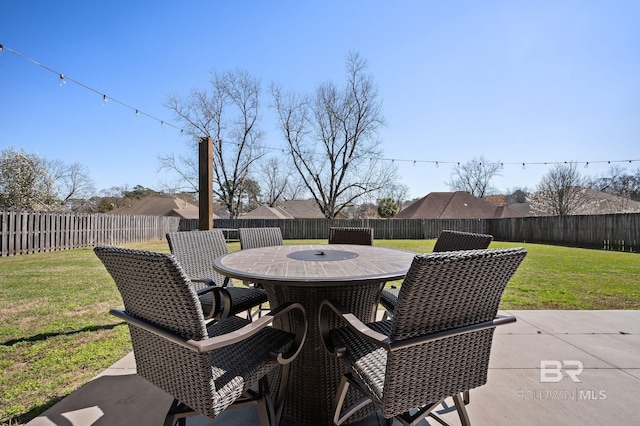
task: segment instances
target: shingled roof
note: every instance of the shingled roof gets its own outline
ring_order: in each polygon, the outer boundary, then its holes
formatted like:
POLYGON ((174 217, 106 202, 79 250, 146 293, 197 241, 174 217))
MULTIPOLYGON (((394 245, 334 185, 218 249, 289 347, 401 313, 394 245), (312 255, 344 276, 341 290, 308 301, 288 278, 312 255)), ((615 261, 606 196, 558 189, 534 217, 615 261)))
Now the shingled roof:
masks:
POLYGON ((199 219, 199 208, 196 206, 176 197, 145 197, 131 204, 131 205, 120 207, 108 212, 108 214, 135 215, 169 216, 185 218, 186 219, 199 219))
POLYGON ((480 219, 510 217, 521 217, 521 214, 512 210, 505 206, 497 206, 485 200, 475 197, 467 192, 461 191, 455 192, 433 192, 412 204, 398 213, 394 218, 409 219, 480 219))
POLYGON ((310 199, 308 200, 289 200, 275 207, 271 207, 264 205, 260 206, 253 210, 247 213, 242 215, 242 218, 263 219, 300 219, 325 218, 315 200, 310 199))

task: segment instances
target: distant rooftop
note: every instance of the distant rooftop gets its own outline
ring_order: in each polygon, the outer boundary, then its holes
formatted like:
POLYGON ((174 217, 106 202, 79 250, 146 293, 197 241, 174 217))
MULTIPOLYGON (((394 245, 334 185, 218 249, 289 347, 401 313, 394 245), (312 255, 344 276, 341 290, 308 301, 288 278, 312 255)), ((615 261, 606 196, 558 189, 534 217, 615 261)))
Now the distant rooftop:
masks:
POLYGON ((127 206, 120 207, 108 212, 107 214, 126 215, 138 215, 167 216, 178 217, 188 219, 199 219, 199 210, 198 206, 189 203, 177 197, 145 197, 127 206))
POLYGON ((475 197, 467 192, 461 191, 455 192, 433 192, 421 199, 413 203, 398 213, 394 218, 407 219, 482 219, 495 218, 518 217, 524 216, 522 214, 503 205, 497 206, 483 199, 475 197))

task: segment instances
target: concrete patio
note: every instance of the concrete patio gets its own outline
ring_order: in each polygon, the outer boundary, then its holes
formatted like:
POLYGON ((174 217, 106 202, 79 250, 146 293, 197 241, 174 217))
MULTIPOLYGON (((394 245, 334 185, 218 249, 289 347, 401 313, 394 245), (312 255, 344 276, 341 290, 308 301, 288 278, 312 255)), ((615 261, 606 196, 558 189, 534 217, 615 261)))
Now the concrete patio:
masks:
MULTIPOLYGON (((497 329, 492 350, 488 384, 471 391, 471 403, 466 407, 474 425, 604 425, 637 424, 640 410, 640 311, 518 311, 501 312, 517 316, 518 322, 497 329)), ((94 379, 30 422, 29 426, 161 425, 172 398, 136 375, 133 354, 129 354, 94 379)), ((238 425, 259 425, 254 408, 240 408, 227 411, 213 420, 202 417, 189 418, 186 424, 195 426, 238 425)), ((460 424, 455 412, 445 412, 444 417, 454 424, 460 424)), ((381 418, 372 417, 358 426, 383 424, 381 418)), ((419 425, 436 424, 424 420, 419 425)))

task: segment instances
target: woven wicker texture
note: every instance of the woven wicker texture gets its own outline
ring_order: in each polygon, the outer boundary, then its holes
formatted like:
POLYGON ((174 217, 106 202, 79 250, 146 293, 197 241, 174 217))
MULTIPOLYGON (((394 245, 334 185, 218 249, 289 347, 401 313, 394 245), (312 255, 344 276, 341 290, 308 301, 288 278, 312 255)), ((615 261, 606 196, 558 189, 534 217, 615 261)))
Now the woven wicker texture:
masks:
MULTIPOLYGON (((288 300, 294 300, 302 304, 306 310, 309 323, 307 338, 301 352, 292 364, 283 416, 299 425, 329 424, 332 411, 332 397, 337 391, 341 377, 346 371, 346 366, 336 358, 326 353, 319 333, 318 318, 318 309, 321 301, 325 299, 334 299, 339 300, 362 320, 369 321, 372 316, 374 306, 370 302, 375 299, 380 289, 381 283, 372 283, 358 286, 357 291, 345 286, 315 288, 299 287, 278 287, 268 286, 267 289, 272 306, 288 300)), ((361 396, 355 391, 347 395, 347 403, 353 403, 361 396)), ((354 421, 367 415, 371 411, 363 410, 358 416, 353 416, 354 421)), ((281 325, 285 329, 293 325, 281 325)), ((331 326, 339 326, 337 321, 331 326)))
POLYGON ((110 247, 98 246, 94 250, 114 280, 122 297, 126 311, 131 316, 142 319, 147 319, 150 323, 173 332, 187 339, 201 340, 207 337, 203 314, 194 288, 182 269, 171 255, 110 247))
MULTIPOLYGON (((525 256, 526 250, 519 248, 512 249, 456 251, 416 256, 400 290, 398 304, 393 319, 369 324, 371 328, 398 341, 495 319, 503 291, 525 256)), ((405 412, 482 385, 486 383, 493 328, 459 335, 387 353, 384 349, 365 341, 347 327, 331 331, 335 344, 348 350, 344 359, 368 395, 381 410, 387 419, 405 412)))
MULTIPOLYGON (((213 260, 217 257, 228 253, 225 239, 221 230, 208 230, 204 231, 175 232, 166 234, 170 249, 190 279, 197 280, 210 279, 216 286, 223 286, 225 277, 213 269, 213 260)), ((267 301, 266 293, 262 289, 238 287, 232 287, 230 280, 227 289, 231 299, 230 316, 244 312, 267 301)), ((210 312, 215 299, 210 292, 199 297, 205 312, 210 312)), ((206 288, 207 284, 194 280, 194 285, 198 288, 206 288)), ((213 311, 218 313, 220 309, 213 311)))
POLYGON ((276 227, 266 227, 262 228, 238 228, 238 234, 240 241, 241 249, 248 249, 262 247, 275 246, 283 244, 283 237, 280 228, 276 227))
POLYGON ((441 252, 463 250, 467 250, 484 249, 488 248, 493 239, 493 235, 447 230, 443 230, 440 234, 434 246, 433 252, 441 252))
POLYGON ((330 244, 348 244, 369 245, 373 245, 374 236, 373 232, 373 228, 355 227, 331 227, 330 230, 328 242, 330 244))
MULTIPOLYGON (((462 250, 466 250, 487 249, 493 239, 492 235, 465 232, 448 230, 443 230, 439 236, 434 247, 433 252, 442 252, 462 250)), ((380 304, 388 311, 392 313, 396 306, 399 292, 399 288, 383 289, 380 300, 380 304)))
MULTIPOLYGON (((193 409, 209 417, 213 418, 241 396, 243 392, 267 373, 279 370, 279 364, 270 360, 269 353, 288 350, 294 338, 291 334, 269 326, 256 334, 238 343, 205 353, 197 353, 157 335, 133 325, 129 325, 138 374, 193 409)), ((200 340, 229 333, 249 324, 248 320, 235 317, 206 324, 194 288, 172 255, 108 247, 96 247, 95 252, 113 278, 123 298, 126 313, 148 323, 174 332, 187 339, 200 340)))

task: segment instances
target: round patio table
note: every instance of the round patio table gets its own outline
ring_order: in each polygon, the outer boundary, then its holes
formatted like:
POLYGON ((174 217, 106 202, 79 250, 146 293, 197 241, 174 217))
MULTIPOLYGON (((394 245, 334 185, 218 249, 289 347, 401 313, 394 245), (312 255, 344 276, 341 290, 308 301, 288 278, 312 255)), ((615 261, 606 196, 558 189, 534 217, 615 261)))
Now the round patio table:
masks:
MULTIPOLYGON (((365 323, 374 318, 382 288, 385 282, 404 278, 416 253, 400 250, 373 246, 351 245, 283 245, 243 250, 226 254, 214 260, 214 268, 219 272, 230 277, 261 284, 266 290, 272 309, 285 302, 299 302, 306 308, 309 324, 307 338, 300 353, 291 366, 283 416, 297 424, 330 424, 332 419, 331 405, 345 368, 340 361, 325 351, 318 325, 318 314, 320 303, 325 299, 337 300, 365 323)), ((361 396, 354 393, 347 398, 354 402, 361 396)), ((279 324, 285 329, 292 324, 279 324)))

